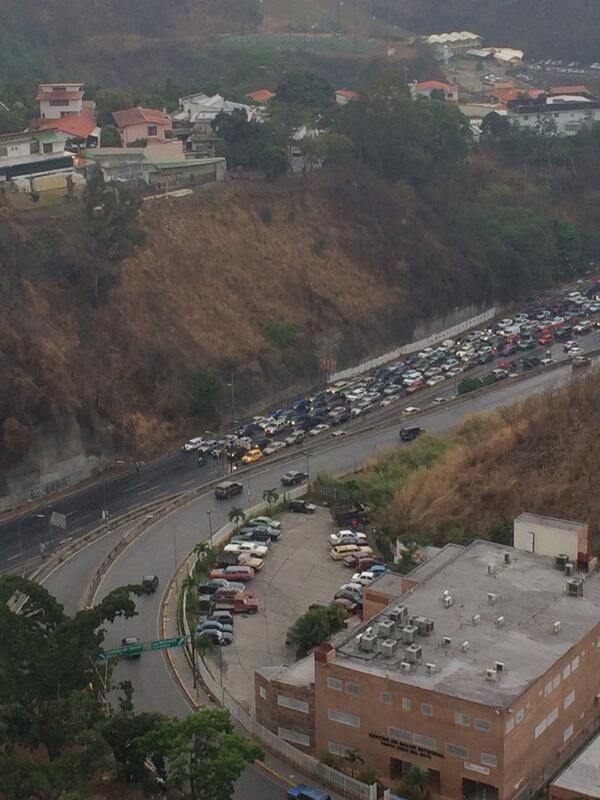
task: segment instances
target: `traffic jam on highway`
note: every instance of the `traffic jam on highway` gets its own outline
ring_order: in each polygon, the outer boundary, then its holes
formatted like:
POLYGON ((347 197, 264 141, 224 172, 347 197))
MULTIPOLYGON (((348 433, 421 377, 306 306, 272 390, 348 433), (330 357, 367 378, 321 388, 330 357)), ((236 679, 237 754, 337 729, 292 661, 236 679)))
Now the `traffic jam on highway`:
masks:
MULTIPOLYGON (((277 452, 328 433, 333 437, 343 436, 352 420, 362 418, 377 408, 384 408, 397 404, 403 415, 408 416, 421 410, 418 405, 406 405, 406 401, 424 390, 439 387, 440 393, 452 378, 452 387, 469 373, 483 379, 483 383, 494 383, 534 369, 547 367, 554 363, 557 355, 552 346, 559 343, 574 367, 587 367, 590 363, 581 339, 600 326, 600 278, 585 290, 569 291, 508 318, 501 319, 488 328, 470 331, 460 338, 443 340, 437 347, 427 347, 403 360, 379 368, 354 380, 336 382, 317 394, 299 399, 288 406, 274 410, 263 416, 257 416, 235 431, 216 439, 193 438, 183 445, 182 451, 197 454, 199 466, 205 465, 208 459, 227 459, 235 468, 253 464, 277 452)), ((427 402, 434 406, 445 402, 455 396, 441 393, 427 402)), ((401 439, 413 439, 421 429, 412 428, 401 439)))

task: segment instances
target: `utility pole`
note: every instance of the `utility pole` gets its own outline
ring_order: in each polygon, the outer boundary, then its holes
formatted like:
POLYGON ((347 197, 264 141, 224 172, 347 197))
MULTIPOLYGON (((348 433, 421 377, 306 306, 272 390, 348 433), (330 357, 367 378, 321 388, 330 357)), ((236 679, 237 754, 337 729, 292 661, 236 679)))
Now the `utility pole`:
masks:
POLYGON ((212 550, 213 547, 213 541, 212 518, 212 513, 213 509, 209 509, 206 513, 207 513, 209 529, 209 545, 212 550))

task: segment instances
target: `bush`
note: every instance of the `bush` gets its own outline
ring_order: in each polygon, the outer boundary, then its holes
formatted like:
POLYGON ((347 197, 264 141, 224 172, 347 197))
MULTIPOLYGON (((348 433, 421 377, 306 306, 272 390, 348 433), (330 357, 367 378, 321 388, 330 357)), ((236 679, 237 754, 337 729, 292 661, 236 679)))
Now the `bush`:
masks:
POLYGON ((271 208, 264 206, 259 211, 259 216, 262 222, 266 225, 271 225, 273 218, 273 214, 271 208))
POLYGON ((323 255, 327 248, 328 243, 326 237, 321 235, 316 239, 311 248, 314 255, 319 256, 323 255))
POLYGON ((299 326, 294 323, 273 323, 267 330, 267 337, 274 345, 281 349, 287 349, 295 344, 299 330, 299 326))
POLYGON ((190 397, 192 414, 200 416, 214 416, 216 413, 216 404, 223 387, 222 383, 218 376, 210 369, 201 369, 191 375, 190 388, 190 397))
POLYGON ((320 763, 324 764, 324 765, 339 771, 343 763, 343 759, 339 756, 328 752, 323 752, 319 759, 320 763))
POLYGON ((369 767, 363 767, 358 773, 356 777, 360 781, 368 785, 371 785, 378 782, 378 774, 373 768, 369 767))
POLYGON ((341 605, 334 603, 324 606, 311 608, 297 620, 288 630, 287 641, 297 647, 298 658, 304 657, 314 647, 324 641, 343 628, 347 613, 341 605))

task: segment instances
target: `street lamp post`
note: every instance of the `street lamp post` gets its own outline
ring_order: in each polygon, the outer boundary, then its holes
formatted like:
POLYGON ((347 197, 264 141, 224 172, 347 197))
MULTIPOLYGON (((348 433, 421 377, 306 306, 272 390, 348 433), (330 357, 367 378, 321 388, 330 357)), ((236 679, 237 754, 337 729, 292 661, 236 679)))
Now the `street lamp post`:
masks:
POLYGON ((209 543, 211 550, 213 547, 213 541, 212 518, 212 513, 213 509, 209 509, 206 513, 207 513, 209 529, 209 543))
POLYGON ((22 542, 22 523, 30 519, 34 519, 36 518, 43 519, 45 515, 43 514, 33 514, 28 516, 19 518, 18 525, 18 533, 19 553, 19 557, 22 557, 23 553, 22 542))

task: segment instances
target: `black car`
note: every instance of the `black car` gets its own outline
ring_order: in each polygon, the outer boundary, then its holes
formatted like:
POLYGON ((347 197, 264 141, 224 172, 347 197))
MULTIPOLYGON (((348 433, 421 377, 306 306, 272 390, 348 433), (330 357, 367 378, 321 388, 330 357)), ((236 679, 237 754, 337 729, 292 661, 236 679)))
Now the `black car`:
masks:
POLYGON ((490 350, 489 352, 485 352, 481 354, 478 358, 478 363, 483 365, 484 364, 492 362, 494 359, 494 355, 490 350))
POLYGON ((540 359, 536 357, 531 357, 526 359, 523 359, 522 364, 523 370, 526 371, 539 367, 541 363, 540 359))
POLYGON ((235 535, 242 538, 246 541, 251 541, 259 543, 269 543, 275 538, 266 531, 256 527, 244 527, 235 535))
POLYGON ((348 409, 330 418, 330 425, 334 427, 338 426, 346 422, 350 421, 351 417, 351 411, 348 409))
POLYGON ((232 481, 224 481, 216 486, 214 492, 216 499, 229 499, 243 492, 243 486, 241 483, 232 481))
POLYGON ((305 500, 293 500, 289 502, 289 510, 293 512, 298 513, 313 514, 317 510, 317 506, 305 500))
POLYGON ((401 429, 399 433, 400 439, 403 441, 412 441, 424 432, 424 428, 417 426, 407 427, 401 429))
POLYGON ((295 486, 302 483, 308 479, 308 474, 304 472, 296 471, 288 471, 281 477, 281 481, 282 485, 287 486, 295 486))

